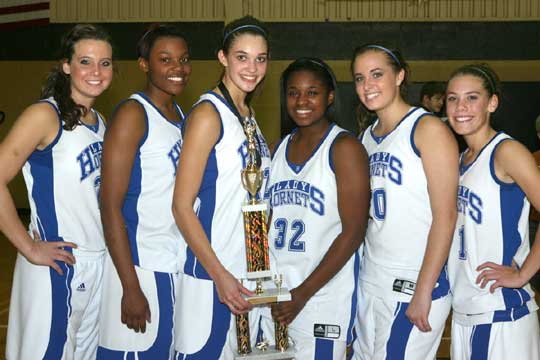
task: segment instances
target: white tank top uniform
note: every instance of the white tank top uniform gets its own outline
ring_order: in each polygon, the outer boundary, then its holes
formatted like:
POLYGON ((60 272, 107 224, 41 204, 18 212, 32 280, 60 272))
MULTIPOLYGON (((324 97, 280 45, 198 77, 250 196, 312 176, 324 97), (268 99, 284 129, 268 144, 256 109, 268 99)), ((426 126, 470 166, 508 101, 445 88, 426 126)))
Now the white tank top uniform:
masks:
POLYGON ((50 104, 58 114, 59 130, 54 140, 43 150, 34 150, 24 165, 22 171, 26 184, 31 212, 29 230, 31 235, 35 230, 43 241, 64 241, 77 243, 78 249, 65 248, 72 251, 77 261, 74 267, 58 262, 64 273, 61 277, 53 268, 31 264, 19 253, 15 269, 10 307, 6 357, 10 359, 26 359, 33 358, 56 359, 71 358, 76 351, 85 354, 82 359, 96 357, 98 319, 95 314, 99 306, 105 246, 98 204, 102 147, 105 125, 99 114, 92 109, 98 119, 95 127, 80 123, 72 130, 64 130, 58 107, 53 98, 40 101, 50 104))
MULTIPOLYGON (((295 133, 286 136, 277 148, 273 156, 269 192, 272 211, 272 220, 269 230, 269 247, 276 259, 276 267, 274 271, 284 275, 284 286, 290 289, 296 288, 315 270, 342 229, 341 219, 339 213, 337 187, 332 158, 333 146, 337 138, 347 131, 332 123, 323 139, 307 160, 302 164, 294 164, 287 159, 288 146, 295 133)), ((313 296, 289 326, 290 336, 297 342, 298 358, 314 358, 311 353, 302 355, 305 347, 318 347, 317 341, 331 340, 341 342, 343 350, 352 339, 352 328, 356 306, 356 287, 358 279, 359 255, 355 253, 337 274, 313 296), (309 340, 306 344, 302 343, 303 336, 309 340)), ((333 354, 332 350, 326 354, 333 354)))
POLYGON ((517 355, 521 358, 534 359, 538 358, 538 330, 533 331, 524 323, 535 322, 538 328, 538 321, 519 320, 526 317, 536 318, 537 305, 534 299, 534 293, 528 283, 522 288, 497 288, 493 294, 489 291, 491 281, 483 289, 475 282, 480 272, 476 270, 478 266, 488 261, 507 266, 516 265, 521 268, 530 250, 528 239, 528 218, 530 205, 523 190, 515 183, 505 183, 496 176, 494 162, 497 148, 503 141, 514 141, 511 137, 503 133, 497 133, 484 147, 472 163, 460 166, 460 178, 458 192, 458 220, 448 263, 450 281, 453 298, 453 331, 452 346, 456 358, 469 358, 470 354, 475 358, 483 358, 480 354, 488 349, 492 352, 492 347, 503 343, 507 349, 500 353, 506 356, 517 355), (504 325, 495 326, 496 323, 513 323, 507 326, 513 326, 512 335, 496 338, 504 325), (536 349, 535 353, 528 353, 528 344, 523 344, 524 339, 531 341, 535 338, 536 349), (460 357, 461 350, 468 349, 469 355, 460 357), (463 338, 467 330, 469 338, 463 338), (460 351, 455 348, 459 343, 460 351))
MULTIPOLYGON (((228 271, 238 279, 246 279, 247 271, 242 204, 246 202, 248 193, 241 185, 241 170, 245 168, 248 154, 246 137, 241 123, 225 99, 214 91, 202 94, 195 106, 204 102, 211 104, 219 115, 221 126, 221 131, 217 142, 209 155, 194 209, 213 249, 219 260, 228 271)), ((175 359, 233 359, 236 353, 236 342, 235 319, 228 307, 220 302, 214 283, 189 247, 187 247, 179 275, 175 324, 176 328, 175 359)), ((270 169, 270 152, 255 119, 251 116, 250 120, 256 125, 256 144, 261 157, 261 170, 264 177, 262 186, 259 192, 259 198, 263 200, 270 169)), ((259 308, 254 308, 249 315, 252 344, 255 344, 259 319, 259 308)), ((244 282, 244 286, 252 289, 251 282, 244 282)))
POLYGON ((449 288, 446 266, 442 269, 432 293, 433 302, 428 319, 433 330, 428 333, 421 333, 408 319, 405 313, 414 293, 418 276, 425 254, 432 218, 427 180, 420 152, 414 142, 415 130, 422 117, 429 114, 422 108, 412 107, 391 132, 381 137, 375 135, 374 129, 380 120, 371 125, 361 136, 361 140, 367 151, 369 158, 372 199, 360 273, 357 323, 356 328, 358 339, 354 345, 356 359, 401 358, 405 359, 434 358, 450 307, 449 288))
MULTIPOLYGON (((171 358, 174 336, 173 332, 177 274, 179 269, 179 256, 186 245, 177 227, 171 210, 178 161, 182 144, 181 122, 169 121, 144 93, 134 93, 129 99, 138 102, 144 109, 146 125, 146 131, 141 141, 133 163, 130 179, 122 210, 126 226, 131 253, 140 286, 148 302, 152 317, 152 321, 146 324, 146 333, 136 333, 121 322, 121 301, 123 292, 120 280, 111 258, 107 257, 105 262, 104 293, 100 314, 102 321, 97 359, 120 359, 141 356, 154 359, 171 358)), ((183 120, 184 116, 179 106, 175 104, 178 116, 183 120)))

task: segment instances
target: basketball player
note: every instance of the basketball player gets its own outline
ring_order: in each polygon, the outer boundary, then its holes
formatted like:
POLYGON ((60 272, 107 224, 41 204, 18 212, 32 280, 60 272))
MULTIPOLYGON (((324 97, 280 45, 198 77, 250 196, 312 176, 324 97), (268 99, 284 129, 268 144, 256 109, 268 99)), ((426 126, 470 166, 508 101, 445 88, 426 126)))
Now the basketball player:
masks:
POLYGON ((492 69, 485 65, 467 65, 456 70, 451 76, 447 93, 448 114, 450 123, 457 133, 463 135, 469 148, 461 155, 458 197, 458 221, 448 263, 453 300, 453 316, 451 349, 452 359, 540 359, 540 331, 534 294, 528 282, 540 267, 540 248, 538 231, 530 251, 529 247, 527 219, 531 202, 536 208, 540 209, 540 172, 530 152, 521 144, 502 132, 496 132, 490 125, 491 114, 497 110, 500 94, 499 78, 492 69))
POLYGON ((113 76, 112 50, 109 35, 97 26, 80 24, 65 33, 61 43, 62 58, 49 74, 41 93, 42 100, 30 106, 21 114, 0 146, 0 229, 18 250, 11 296, 6 352, 6 359, 95 359, 98 340, 98 311, 100 303, 105 246, 99 213, 98 201, 102 144, 105 127, 103 119, 92 107, 97 97, 109 87, 113 76), (21 169, 26 183, 31 211, 29 231, 25 230, 18 216, 7 185, 21 169))
POLYGON ((377 114, 377 120, 359 136, 368 153, 370 167, 372 199, 360 274, 357 328, 358 337, 354 345, 355 359, 434 359, 450 307, 449 287, 445 265, 457 217, 456 202, 458 172, 457 145, 448 127, 421 108, 413 107, 404 101, 408 72, 408 66, 398 50, 392 50, 379 45, 371 44, 356 48, 352 63, 352 69, 356 90, 363 107, 377 114))
POLYGON ((183 92, 191 72, 190 56, 187 42, 177 28, 172 25, 155 25, 142 36, 138 43, 139 67, 146 75, 147 81, 144 91, 136 93, 119 105, 114 113, 105 136, 103 156, 103 178, 101 212, 105 235, 110 254, 105 264, 103 305, 100 312, 102 323, 97 359, 122 359, 136 356, 154 359, 169 359, 172 355, 173 327, 173 315, 175 295, 175 283, 179 266, 179 251, 183 243, 171 212, 173 190, 178 159, 182 141, 180 126, 183 120, 183 114, 173 97, 183 92))
MULTIPOLYGON (((264 138, 257 126, 249 101, 266 74, 268 55, 267 31, 259 21, 251 17, 244 17, 230 23, 225 27, 218 58, 224 69, 219 86, 201 96, 187 118, 174 195, 173 212, 177 223, 188 246, 179 278, 176 321, 177 328, 175 346, 177 359, 232 359, 236 351, 235 320, 233 315, 247 312, 251 306, 241 295, 254 295, 248 289, 251 285, 242 286, 238 279, 245 278, 247 270, 243 223, 241 206, 247 199, 247 191, 242 188, 240 172, 246 166, 247 154, 247 142, 243 127, 245 120, 257 127, 255 136, 260 168, 264 176, 264 182, 259 195, 261 199, 269 173, 270 154, 264 138)), ((257 315, 253 313, 249 315, 253 337, 257 335, 256 327, 257 315)))
MULTIPOLYGON (((292 300, 272 306, 272 314, 275 321, 289 325, 289 334, 296 344, 296 359, 345 359, 347 345, 352 342, 352 330, 356 305, 359 258, 358 249, 364 237, 368 216, 370 192, 368 160, 365 150, 356 138, 333 122, 338 119, 339 101, 335 76, 326 63, 317 58, 301 58, 289 65, 282 75, 282 114, 295 122, 298 127, 279 144, 273 155, 270 181, 268 189, 272 208, 272 220, 269 231, 269 246, 276 259, 277 270, 284 275, 284 285, 291 289, 292 300)), ((269 338, 273 337, 274 328, 272 321, 264 321, 263 327, 269 338)))

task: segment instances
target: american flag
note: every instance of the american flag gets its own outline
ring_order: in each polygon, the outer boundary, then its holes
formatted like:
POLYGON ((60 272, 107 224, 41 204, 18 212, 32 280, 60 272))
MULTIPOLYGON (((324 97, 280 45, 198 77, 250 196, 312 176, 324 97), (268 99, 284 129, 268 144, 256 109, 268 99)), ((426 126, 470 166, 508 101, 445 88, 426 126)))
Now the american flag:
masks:
POLYGON ((31 0, 0 0, 0 29, 39 25, 45 25, 49 23, 49 1, 31 0))

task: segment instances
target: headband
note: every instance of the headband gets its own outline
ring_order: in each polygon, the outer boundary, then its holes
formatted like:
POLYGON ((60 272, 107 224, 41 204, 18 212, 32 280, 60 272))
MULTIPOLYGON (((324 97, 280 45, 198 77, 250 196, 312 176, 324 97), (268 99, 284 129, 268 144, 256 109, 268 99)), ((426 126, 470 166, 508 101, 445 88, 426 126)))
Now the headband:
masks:
POLYGON ((234 28, 229 31, 230 32, 225 33, 223 40, 224 44, 228 38, 234 33, 240 30, 245 29, 250 29, 255 30, 260 33, 266 38, 267 38, 267 34, 265 30, 261 27, 257 25, 251 24, 247 24, 245 25, 241 25, 234 28))
POLYGON ((369 48, 373 48, 381 50, 391 56, 396 62, 401 68, 403 66, 397 57, 392 51, 385 47, 378 45, 367 45, 364 47, 369 48))
POLYGON ((490 75, 484 70, 478 66, 474 65, 470 67, 479 73, 486 79, 488 83, 492 94, 495 94, 496 92, 495 84, 494 81, 490 75))

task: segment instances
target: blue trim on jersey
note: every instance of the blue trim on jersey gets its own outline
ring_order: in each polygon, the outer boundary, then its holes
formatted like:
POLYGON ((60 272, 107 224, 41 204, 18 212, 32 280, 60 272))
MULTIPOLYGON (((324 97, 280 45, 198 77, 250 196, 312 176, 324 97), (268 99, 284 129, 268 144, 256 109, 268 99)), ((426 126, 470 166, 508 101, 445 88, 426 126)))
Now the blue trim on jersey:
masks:
MULTIPOLYGON (((224 135, 224 126, 222 118, 220 113, 217 107, 213 102, 208 99, 207 99, 200 101, 199 104, 206 102, 210 103, 212 107, 213 107, 219 118, 220 124, 220 133, 216 142, 214 146, 220 143, 224 135)), ((218 95, 216 94, 215 94, 216 96, 218 95)))
MULTIPOLYGON (((174 295, 175 291, 174 284, 174 280, 172 274, 161 272, 154 272, 158 300, 159 312, 159 317, 158 332, 155 340, 151 347, 143 351, 135 351, 113 350, 102 347, 98 347, 97 354, 97 359, 104 360, 114 360, 135 359, 144 360, 165 359, 169 359, 173 344, 174 310, 175 305, 174 300, 174 295)), ((155 314, 153 314, 153 321, 157 321, 155 314)))
MULTIPOLYGON (((500 202, 501 220, 503 240, 503 252, 502 265, 507 266, 511 266, 514 257, 523 240, 518 230, 519 221, 523 210, 525 195, 519 186, 500 186, 500 202)), ((506 309, 522 306, 532 297, 522 288, 518 289, 502 288, 501 290, 505 304, 506 309)))
POLYGON ((432 292, 432 300, 436 300, 443 297, 448 295, 450 292, 450 287, 448 275, 447 264, 446 262, 442 269, 438 279, 437 281, 437 285, 432 292))
POLYGON ((315 343, 314 360, 324 360, 333 359, 333 355, 334 341, 332 340, 320 338, 316 338, 315 343))
POLYGON ((137 243, 137 230, 139 222, 138 203, 140 197, 142 185, 142 168, 140 156, 141 156, 140 151, 138 151, 134 160, 127 192, 126 193, 122 209, 122 213, 125 222, 132 258, 134 265, 140 265, 137 243))
POLYGON ((52 149, 54 146, 59 140, 63 132, 63 123, 62 121, 60 112, 56 104, 46 99, 38 101, 38 103, 46 103, 50 105, 54 109, 58 116, 59 129, 56 136, 55 137, 52 142, 45 147, 45 148, 40 150, 36 148, 33 153, 43 153, 48 151, 52 149))
MULTIPOLYGON (((531 314, 527 304, 525 304, 522 306, 513 308, 505 310, 494 311, 492 323, 501 322, 516 321, 525 316, 531 314)), ((523 289, 518 289, 521 290, 523 289)))
POLYGON ((143 98, 150 105, 158 112, 165 121, 170 124, 176 127, 176 128, 180 128, 184 119, 183 113, 180 109, 179 105, 174 101, 173 100, 174 107, 176 112, 179 117, 180 121, 172 121, 167 118, 153 102, 144 92, 136 92, 136 94, 143 98))
POLYGON ((354 324, 357 307, 358 280, 360 267, 360 256, 357 249, 354 254, 354 287, 351 300, 351 307, 349 325, 348 325, 346 342, 348 346, 350 344, 355 340, 356 336, 354 329, 354 324))
MULTIPOLYGON (((213 285, 213 312, 211 330, 206 342, 202 348, 198 352, 191 354, 186 354, 175 352, 174 359, 195 360, 199 360, 218 359, 223 351, 229 331, 231 322, 231 313, 227 306, 226 306, 220 302, 215 285, 213 285)), ((184 335, 189 337, 189 334, 184 335)))
POLYGON ((276 146, 275 145, 274 150, 272 154, 271 155, 271 160, 273 160, 275 155, 278 151, 280 147, 284 142, 285 137, 281 139, 280 139, 276 146))
POLYGON ((519 186, 514 182, 508 183, 503 181, 497 177, 495 169, 495 157, 496 151, 499 145, 500 145, 505 141, 510 140, 514 140, 510 138, 503 138, 495 145, 493 149, 491 154, 489 163, 490 165, 490 172, 493 179, 498 185, 503 186, 519 186))
POLYGON ((380 137, 374 134, 373 130, 376 125, 376 124, 381 120, 377 118, 374 124, 372 124, 369 128, 370 135, 371 135, 374 141, 378 144, 380 144, 389 135, 395 131, 404 121, 407 118, 411 115, 417 110, 422 108, 416 107, 412 107, 409 111, 398 123, 393 130, 386 134, 380 137))
MULTIPOLYGON (((459 169, 460 175, 462 175, 475 163, 482 153, 487 146, 497 138, 500 133, 497 133, 492 139, 485 144, 479 152, 475 159, 470 163, 466 165, 463 164, 464 159, 465 155, 469 150, 470 149, 466 149, 462 154, 460 160, 459 169)), ((491 173, 494 174, 494 172, 491 173)))
POLYGON ((73 267, 66 264, 67 263, 56 261, 63 271, 65 275, 59 275, 54 269, 49 268, 51 287, 51 299, 52 309, 50 330, 49 337, 49 342, 43 360, 54 360, 62 358, 67 337, 68 320, 71 315, 71 298, 72 296, 71 287, 74 271, 73 267))
POLYGON ((396 307, 394 320, 391 329, 387 344, 386 345, 387 359, 405 359, 405 353, 409 337, 413 328, 413 323, 409 321, 405 314, 409 304, 404 302, 398 302, 396 307))
MULTIPOLYGON (((198 195, 200 202, 199 210, 197 214, 200 222, 211 245, 212 243, 212 222, 216 208, 216 185, 219 174, 219 170, 217 160, 215 146, 210 153, 207 161, 198 195)), ((193 277, 201 279, 211 280, 211 279, 207 272, 198 260, 188 245, 186 252, 186 261, 184 267, 184 273, 193 277)))
POLYGON ((334 145, 337 139, 342 137, 345 134, 349 133, 349 131, 343 130, 338 133, 333 140, 329 148, 328 157, 329 155, 329 165, 333 173, 335 174, 334 164, 333 159, 333 151, 334 145))
POLYGON ((100 126, 100 117, 98 113, 93 109, 90 110, 95 114, 96 118, 96 122, 97 121, 95 125, 90 125, 85 123, 81 120, 78 121, 85 127, 94 133, 98 133, 100 126))
POLYGON ((410 141, 411 147, 414 153, 419 157, 421 157, 421 154, 415 143, 414 139, 414 135, 420 119, 427 115, 433 115, 430 113, 424 113, 417 118, 414 124, 411 129, 410 136, 410 141))
POLYGON ((318 144, 307 159, 303 163, 297 164, 290 161, 288 157, 288 148, 291 141, 294 135, 298 130, 298 128, 296 128, 292 131, 285 148, 285 158, 290 169, 296 174, 300 173, 305 166, 313 157, 317 152, 320 147, 324 142, 332 129, 335 125, 335 123, 330 123, 328 128, 318 144))
POLYGON ((492 324, 483 324, 474 326, 473 329, 470 340, 471 352, 471 360, 488 360, 488 355, 489 343, 492 324))

